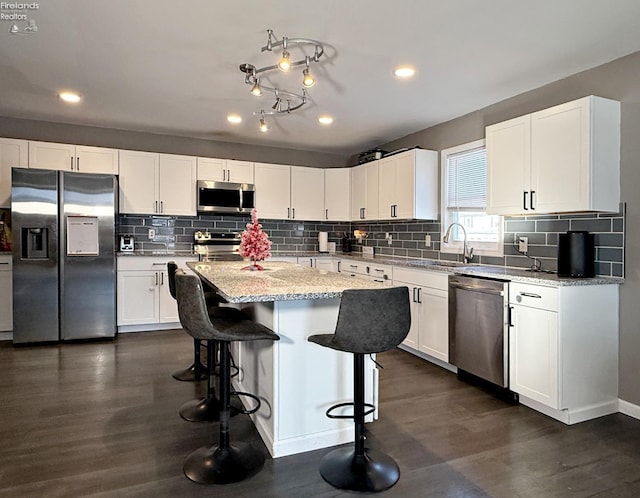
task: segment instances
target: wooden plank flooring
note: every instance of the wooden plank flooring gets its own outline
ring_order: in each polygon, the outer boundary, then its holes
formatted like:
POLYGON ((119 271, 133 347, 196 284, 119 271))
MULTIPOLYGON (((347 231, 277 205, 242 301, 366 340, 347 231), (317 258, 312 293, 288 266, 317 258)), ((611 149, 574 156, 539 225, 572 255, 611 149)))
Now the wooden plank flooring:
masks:
MULTIPOLYGON (((118 496, 147 497, 320 497, 353 496, 324 483, 316 468, 326 449, 274 460, 268 458, 264 470, 245 482, 223 486, 205 486, 192 483, 182 475, 182 461, 194 448, 215 443, 217 425, 187 423, 177 415, 181 403, 202 396, 205 385, 172 380, 170 373, 191 363, 192 341, 182 330, 121 335, 116 341, 14 348, 9 342, 0 342, 0 497, 118 496)), ((401 480, 382 496, 407 497, 640 497, 640 421, 618 414, 569 427, 522 406, 512 406, 479 389, 458 380, 456 376, 400 350, 380 354, 380 420, 368 425, 370 445, 391 454, 401 466, 401 480)), ((247 416, 232 418, 232 439, 249 441, 266 451, 247 416)))

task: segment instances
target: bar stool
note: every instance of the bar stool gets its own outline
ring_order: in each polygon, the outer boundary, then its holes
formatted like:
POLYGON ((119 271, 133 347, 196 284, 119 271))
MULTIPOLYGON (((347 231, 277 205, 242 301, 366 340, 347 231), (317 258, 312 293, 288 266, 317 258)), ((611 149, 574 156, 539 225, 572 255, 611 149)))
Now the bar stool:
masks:
POLYGON ((364 403, 364 355, 388 351, 398 346, 408 334, 411 322, 408 287, 392 287, 379 289, 345 290, 342 294, 335 334, 310 335, 308 341, 340 351, 354 353, 354 403, 340 403, 329 408, 326 413, 329 418, 353 418, 355 427, 355 440, 354 447, 338 448, 325 455, 320 462, 320 474, 328 483, 337 488, 346 490, 376 492, 390 488, 399 480, 400 472, 398 465, 391 457, 379 451, 365 447, 364 416, 374 411, 374 405, 364 403), (345 406, 354 406, 353 415, 334 415, 332 411, 345 406))
MULTIPOLYGON (((179 270, 175 273, 179 315, 181 322, 186 331, 196 339, 218 342, 220 347, 220 419, 218 445, 211 447, 203 447, 190 454, 184 462, 183 471, 190 480, 205 484, 223 484, 241 481, 258 472, 264 464, 265 456, 261 451, 243 442, 230 443, 230 423, 231 367, 229 346, 232 341, 279 340, 279 336, 262 325, 247 319, 211 319, 208 313, 202 289, 202 284, 199 278, 193 275, 188 275, 179 270)), ((251 394, 237 392, 236 394, 251 397, 257 404, 243 413, 253 413, 260 408, 260 399, 251 394)))
MULTIPOLYGON (((178 370, 172 373, 172 377, 181 381, 197 381, 204 380, 208 375, 208 369, 201 361, 201 341, 194 339, 194 359, 193 364, 185 369, 178 370)), ((223 301, 214 293, 205 293, 205 297, 210 315, 219 317, 240 318, 242 314, 236 309, 217 306, 223 301)), ((177 264, 173 261, 169 261, 167 265, 169 284, 170 295, 176 300, 175 281, 174 274, 178 268, 177 264)))

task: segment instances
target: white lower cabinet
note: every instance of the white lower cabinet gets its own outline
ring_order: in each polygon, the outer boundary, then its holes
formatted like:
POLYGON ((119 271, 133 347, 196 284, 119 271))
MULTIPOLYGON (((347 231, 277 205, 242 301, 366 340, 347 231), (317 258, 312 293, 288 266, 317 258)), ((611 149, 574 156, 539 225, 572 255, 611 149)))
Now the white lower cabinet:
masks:
POLYGON ((510 313, 509 350, 510 389, 520 395, 520 402, 569 424, 617 412, 618 336, 618 285, 585 285, 550 287, 511 282, 510 287, 510 313))
POLYGON ((186 269, 186 262, 195 258, 188 258, 140 256, 119 256, 117 260, 118 267, 117 274, 117 326, 137 326, 135 330, 154 329, 159 328, 158 324, 174 324, 179 323, 177 304, 170 294, 167 267, 167 261, 175 261, 180 268, 186 269))
POLYGON ((12 255, 10 254, 0 255, 0 331, 11 331, 13 328, 13 320, 12 295, 13 291, 12 280, 12 255))
POLYGON ((448 273, 403 268, 394 268, 393 285, 398 286, 408 286, 411 303, 411 329, 403 345, 426 354, 432 357, 447 363, 449 359, 448 320, 448 273))
POLYGON ((319 257, 314 256, 314 257, 297 257, 297 263, 304 266, 307 266, 321 270, 332 272, 337 272, 337 265, 332 257, 325 257, 321 256, 319 257))
POLYGON ((337 271, 354 277, 367 278, 377 282, 385 284, 387 286, 393 286, 393 270, 392 266, 371 263, 367 261, 347 259, 342 259, 338 261, 337 271))

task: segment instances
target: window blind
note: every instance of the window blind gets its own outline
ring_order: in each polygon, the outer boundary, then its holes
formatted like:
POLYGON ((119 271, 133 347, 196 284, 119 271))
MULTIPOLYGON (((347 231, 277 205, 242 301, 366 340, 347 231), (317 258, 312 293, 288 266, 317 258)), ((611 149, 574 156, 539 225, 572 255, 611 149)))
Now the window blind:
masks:
POLYGON ((484 211, 486 207, 486 148, 480 148, 451 155, 447 158, 447 176, 446 180, 447 208, 455 210, 477 210, 484 211))

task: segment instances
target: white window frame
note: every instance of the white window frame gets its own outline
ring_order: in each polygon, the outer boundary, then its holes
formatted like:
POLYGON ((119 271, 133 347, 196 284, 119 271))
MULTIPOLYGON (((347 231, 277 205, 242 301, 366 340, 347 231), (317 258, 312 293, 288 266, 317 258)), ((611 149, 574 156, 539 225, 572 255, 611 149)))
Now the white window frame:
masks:
MULTIPOLYGON (((442 240, 446 232, 447 228, 453 220, 451 214, 447 209, 447 164, 450 156, 486 146, 485 138, 472 142, 441 150, 440 157, 441 201, 441 237, 440 252, 445 253, 458 254, 462 254, 463 250, 463 241, 455 241, 453 237, 449 238, 449 243, 445 244, 442 240)), ((467 243, 468 247, 472 247, 474 256, 479 255, 500 257, 504 256, 504 218, 500 216, 499 230, 497 242, 479 242, 475 241, 467 243)))

